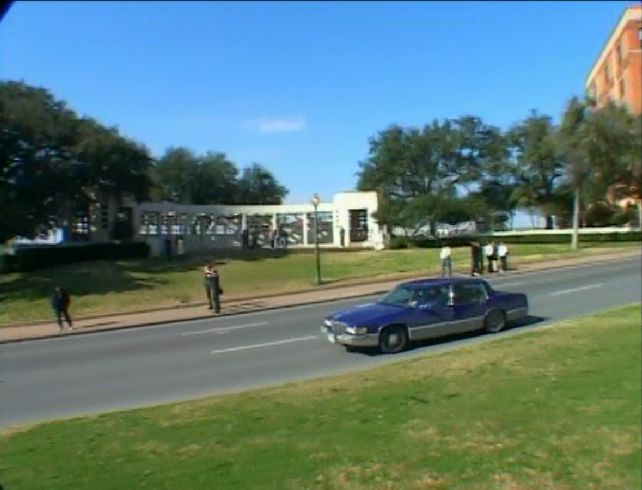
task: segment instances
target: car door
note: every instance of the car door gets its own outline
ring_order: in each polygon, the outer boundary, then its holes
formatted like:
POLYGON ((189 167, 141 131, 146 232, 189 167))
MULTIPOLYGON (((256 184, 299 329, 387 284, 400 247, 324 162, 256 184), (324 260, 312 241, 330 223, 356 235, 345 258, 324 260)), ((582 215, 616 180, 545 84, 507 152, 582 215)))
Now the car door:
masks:
POLYGON ((438 337, 442 336, 447 333, 448 326, 454 318, 454 309, 448 306, 450 289, 448 285, 436 285, 423 287, 417 290, 416 300, 414 310, 411 315, 412 319, 409 323, 411 340, 421 340, 438 337))
POLYGON ((453 303, 454 317, 451 325, 449 329, 450 333, 460 333, 478 329, 483 327, 487 298, 487 293, 482 284, 475 282, 462 282, 453 284, 453 303))

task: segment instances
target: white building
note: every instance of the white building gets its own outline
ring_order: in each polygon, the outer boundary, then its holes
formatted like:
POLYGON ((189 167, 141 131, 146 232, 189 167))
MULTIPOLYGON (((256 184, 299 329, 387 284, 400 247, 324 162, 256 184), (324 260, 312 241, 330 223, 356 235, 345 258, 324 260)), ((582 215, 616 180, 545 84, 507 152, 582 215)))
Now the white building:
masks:
MULTIPOLYGON (((275 246, 280 247, 315 247, 315 210, 312 203, 283 205, 184 205, 167 202, 146 202, 138 204, 134 213, 134 224, 137 231, 136 239, 148 242, 154 255, 173 253, 180 254, 217 248, 240 247, 244 244, 243 231, 246 230, 246 239, 250 247, 272 247, 272 237, 276 230, 277 238, 275 246)), ((357 247, 381 249, 384 245, 384 235, 373 216, 377 208, 377 192, 341 192, 336 194, 331 202, 320 202, 317 207, 319 241, 320 247, 357 247)))

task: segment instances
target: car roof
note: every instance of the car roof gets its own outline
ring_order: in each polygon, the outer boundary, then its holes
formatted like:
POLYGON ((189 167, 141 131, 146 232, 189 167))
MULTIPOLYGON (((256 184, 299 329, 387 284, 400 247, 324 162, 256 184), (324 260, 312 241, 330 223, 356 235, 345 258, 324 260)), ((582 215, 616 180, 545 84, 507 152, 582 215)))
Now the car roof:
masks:
POLYGON ((403 282, 398 286, 438 286, 462 283, 486 283, 483 279, 476 278, 458 277, 452 277, 448 278, 427 278, 403 282))

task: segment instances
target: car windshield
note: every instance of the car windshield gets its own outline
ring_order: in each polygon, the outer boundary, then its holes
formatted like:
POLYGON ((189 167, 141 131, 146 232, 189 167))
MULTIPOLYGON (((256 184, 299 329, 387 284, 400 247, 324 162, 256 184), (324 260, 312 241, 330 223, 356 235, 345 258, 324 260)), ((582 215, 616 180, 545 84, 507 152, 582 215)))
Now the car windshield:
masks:
POLYGON ((414 288, 405 287, 401 286, 394 289, 388 293, 382 298, 379 301, 379 303, 389 304, 402 306, 409 305, 415 298, 415 292, 414 288))

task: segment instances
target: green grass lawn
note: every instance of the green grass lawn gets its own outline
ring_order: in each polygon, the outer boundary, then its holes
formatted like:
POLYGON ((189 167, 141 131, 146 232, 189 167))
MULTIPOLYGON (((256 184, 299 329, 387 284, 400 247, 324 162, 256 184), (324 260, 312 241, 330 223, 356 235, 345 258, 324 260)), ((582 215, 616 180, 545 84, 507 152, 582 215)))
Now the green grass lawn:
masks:
POLYGON ((0 438, 0 479, 6 490, 159 489, 429 489, 640 489, 641 307, 635 305, 517 335, 397 362, 351 374, 191 402, 55 422, 5 432, 0 438))
MULTIPOLYGON (((202 282, 203 257, 197 258, 171 260, 152 258, 140 261, 101 261, 75 264, 28 273, 0 275, 0 326, 23 321, 48 320, 52 318, 49 300, 54 283, 59 283, 68 289, 72 295, 71 316, 124 312, 205 301, 202 282)), ((295 291, 314 288, 315 274, 315 254, 294 253, 272 258, 268 252, 240 258, 215 258, 225 292, 224 300, 257 295, 295 291)), ((404 250, 368 251, 345 253, 322 253, 322 273, 324 282, 332 284, 353 280, 409 274, 439 274, 438 249, 409 249, 404 250)), ((547 260, 553 257, 590 254, 610 249, 640 247, 639 242, 610 244, 586 244, 577 252, 572 252, 568 244, 532 245, 513 245, 510 249, 510 262, 517 267, 525 262, 547 260)), ((468 272, 470 258, 468 248, 453 249, 454 272, 468 272)))

